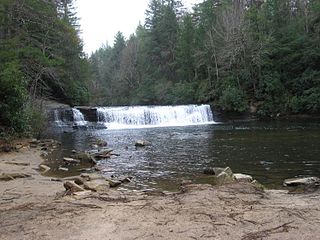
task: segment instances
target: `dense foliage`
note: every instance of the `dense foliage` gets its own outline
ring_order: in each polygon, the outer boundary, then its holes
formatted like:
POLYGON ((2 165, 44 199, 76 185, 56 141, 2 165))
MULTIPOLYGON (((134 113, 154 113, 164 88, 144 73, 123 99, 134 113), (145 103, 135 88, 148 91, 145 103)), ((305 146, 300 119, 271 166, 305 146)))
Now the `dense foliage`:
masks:
POLYGON ((137 27, 136 32, 127 41, 120 32, 116 35, 113 47, 106 45, 98 50, 90 57, 92 77, 90 89, 95 97, 93 103, 104 105, 149 104, 211 103, 223 110, 241 112, 257 108, 257 114, 263 117, 276 116, 280 113, 320 113, 320 0, 206 0, 195 6, 191 12, 186 11, 179 0, 151 0, 146 15, 145 25, 137 27))
POLYGON ((72 0, 1 0, 0 9, 0 126, 14 129, 15 131, 20 132, 27 130, 30 123, 36 121, 33 106, 37 99, 44 97, 54 98, 72 104, 80 104, 88 101, 88 92, 86 84, 89 78, 89 67, 88 62, 82 51, 82 44, 78 36, 78 31, 77 20, 74 12, 72 0))

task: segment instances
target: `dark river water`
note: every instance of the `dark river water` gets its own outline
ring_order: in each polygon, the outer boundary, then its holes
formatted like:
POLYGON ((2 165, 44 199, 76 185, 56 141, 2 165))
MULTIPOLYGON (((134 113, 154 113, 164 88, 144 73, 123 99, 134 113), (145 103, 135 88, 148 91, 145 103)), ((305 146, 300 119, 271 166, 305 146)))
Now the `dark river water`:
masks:
POLYGON ((49 175, 54 176, 67 176, 79 174, 79 169, 90 166, 82 165, 70 167, 68 172, 57 170, 62 164, 62 157, 71 155, 71 150, 83 151, 92 149, 91 145, 99 139, 108 141, 108 147, 114 149, 120 156, 100 161, 97 166, 107 175, 129 175, 134 177, 134 181, 127 187, 141 189, 153 189, 176 190, 183 179, 195 182, 207 182, 206 178, 202 173, 205 168, 230 166, 234 173, 242 173, 249 174, 263 184, 271 188, 280 188, 284 179, 299 176, 320 176, 320 123, 314 120, 311 122, 254 122, 174 127, 115 130, 78 130, 67 133, 57 129, 49 135, 62 142, 62 148, 50 155, 47 164, 53 168, 49 175), (141 139, 150 141, 153 145, 142 148, 136 148, 134 143, 141 139))

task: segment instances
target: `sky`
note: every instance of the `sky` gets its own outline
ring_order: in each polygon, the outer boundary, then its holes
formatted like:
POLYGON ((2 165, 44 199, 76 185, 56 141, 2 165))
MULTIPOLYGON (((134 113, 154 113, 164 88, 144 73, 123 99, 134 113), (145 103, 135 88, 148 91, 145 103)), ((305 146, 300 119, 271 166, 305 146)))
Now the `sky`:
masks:
MULTIPOLYGON (((84 43, 84 51, 88 54, 90 54, 107 42, 111 47, 114 41, 114 37, 118 31, 121 31, 127 39, 132 33, 134 33, 139 23, 144 24, 145 12, 148 7, 149 0, 76 0, 77 15, 80 19, 81 31, 81 37, 84 43)), ((202 0, 183 0, 185 6, 190 7, 192 4, 202 2, 202 0)))

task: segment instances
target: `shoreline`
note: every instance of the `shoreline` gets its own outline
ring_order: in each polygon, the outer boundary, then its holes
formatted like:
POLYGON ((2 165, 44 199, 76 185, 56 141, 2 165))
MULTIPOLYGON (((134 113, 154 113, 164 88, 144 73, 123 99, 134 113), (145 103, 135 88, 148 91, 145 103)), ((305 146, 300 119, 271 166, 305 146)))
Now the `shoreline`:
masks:
POLYGON ((282 190, 269 190, 263 191, 248 183, 235 183, 218 186, 203 184, 185 184, 179 193, 165 193, 161 192, 145 193, 137 191, 122 191, 110 189, 103 192, 94 192, 76 195, 63 196, 64 190, 63 183, 51 181, 49 177, 42 176, 37 168, 43 161, 39 150, 24 145, 19 151, 0 155, 0 173, 23 173, 30 176, 9 181, 0 181, 0 239, 104 239, 254 239, 313 239, 320 234, 319 224, 320 220, 319 192, 308 194, 289 194, 282 190))

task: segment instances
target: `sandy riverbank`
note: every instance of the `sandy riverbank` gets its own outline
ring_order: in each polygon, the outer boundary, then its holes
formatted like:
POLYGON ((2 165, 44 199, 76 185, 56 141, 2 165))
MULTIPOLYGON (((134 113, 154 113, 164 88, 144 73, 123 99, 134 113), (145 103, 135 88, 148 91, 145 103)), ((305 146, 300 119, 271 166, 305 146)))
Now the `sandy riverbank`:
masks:
POLYGON ((80 196, 70 196, 60 197, 64 190, 62 182, 53 182, 48 178, 41 176, 37 170, 38 166, 42 161, 39 151, 26 146, 17 152, 0 155, 0 173, 21 173, 30 175, 30 177, 17 179, 9 181, 0 181, 0 239, 12 240, 27 239, 105 239, 245 239, 320 239, 320 193, 294 195, 288 194, 284 191, 270 190, 263 192, 250 184, 238 183, 221 186, 199 185, 188 185, 183 187, 183 191, 169 194, 159 193, 148 194, 136 192, 122 192, 115 190, 99 193, 92 193, 80 196))

